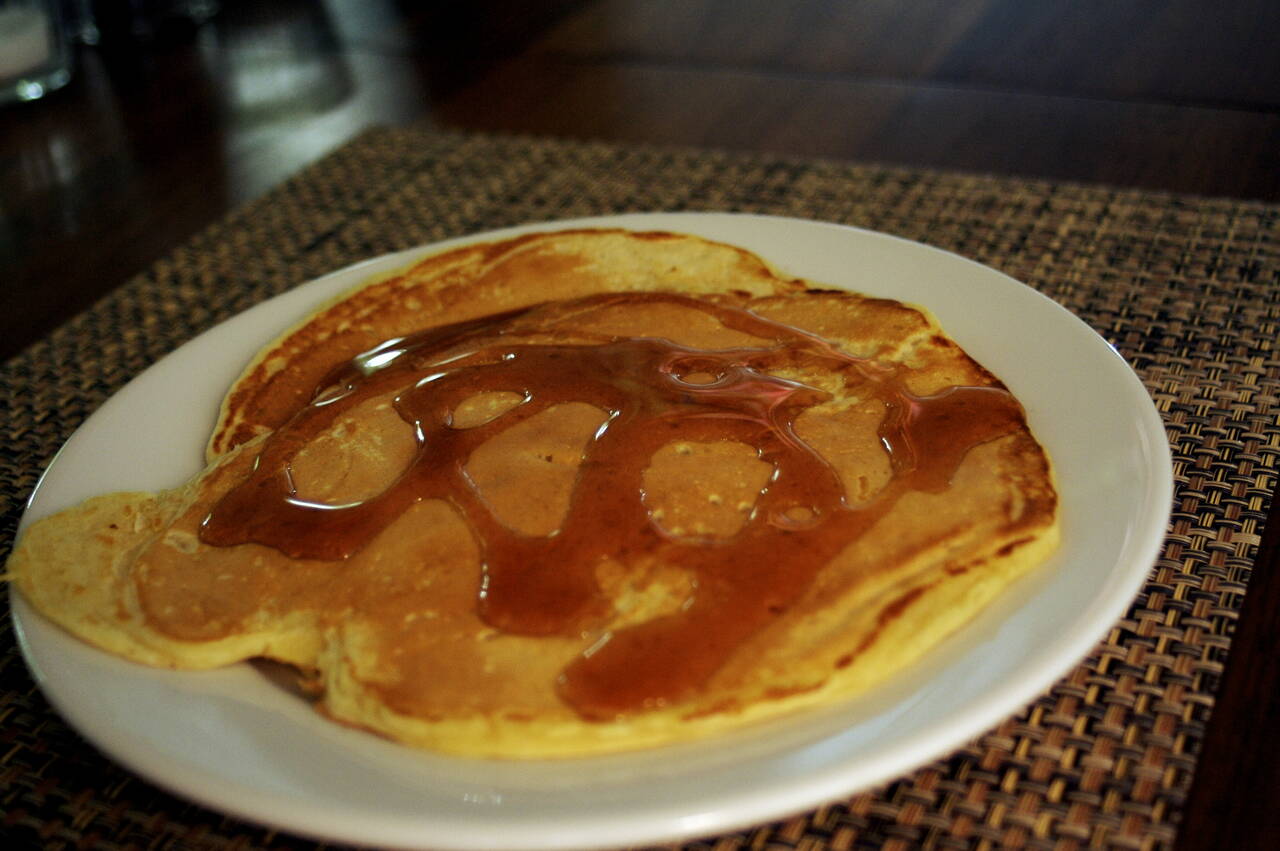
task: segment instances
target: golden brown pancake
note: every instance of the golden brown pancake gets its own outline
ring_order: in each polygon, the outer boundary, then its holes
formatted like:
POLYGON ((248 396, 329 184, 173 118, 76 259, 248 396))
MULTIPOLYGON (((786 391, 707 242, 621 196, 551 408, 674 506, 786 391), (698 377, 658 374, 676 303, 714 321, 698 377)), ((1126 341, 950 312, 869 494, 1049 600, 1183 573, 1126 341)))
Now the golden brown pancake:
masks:
POLYGON ((199 669, 262 656, 297 667, 316 688, 318 708, 340 721, 443 752, 516 758, 579 755, 640 748, 709 735, 856 694, 900 670, 972 617, 1015 578, 1043 561, 1056 543, 1056 499, 1048 460, 1012 396, 918 309, 785 278, 743 250, 681 235, 575 230, 472 246, 435 256, 330 304, 264 350, 228 393, 205 472, 184 488, 161 494, 112 494, 34 524, 23 536, 8 568, 36 608, 89 642, 146 664, 199 669))
POLYGON ((239 443, 272 429, 309 400, 318 383, 333 366, 390 339, 416 332, 429 325, 445 325, 545 302, 565 300, 603 292, 668 291, 692 295, 734 293, 753 296, 799 291, 804 283, 778 274, 760 258, 741 248, 681 234, 600 229, 536 233, 502 241, 476 244, 431 256, 403 270, 360 286, 310 317, 260 352, 229 391, 207 450, 210 461, 239 443))

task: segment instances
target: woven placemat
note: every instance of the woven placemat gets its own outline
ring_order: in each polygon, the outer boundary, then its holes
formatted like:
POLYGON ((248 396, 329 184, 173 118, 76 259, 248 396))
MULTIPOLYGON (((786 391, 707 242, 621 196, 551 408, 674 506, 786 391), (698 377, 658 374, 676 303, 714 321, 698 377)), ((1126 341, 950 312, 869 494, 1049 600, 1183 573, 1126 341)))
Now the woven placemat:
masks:
MULTIPOLYGON (((1167 847, 1173 839, 1275 482, 1280 443, 1280 360, 1274 347, 1280 321, 1280 206, 1171 196, 1117 189, 742 155, 477 136, 403 128, 366 134, 210 229, 0 370, 4 439, 0 447, 0 555, 7 555, 24 500, 59 445, 90 412, 147 365, 196 333, 270 296, 352 261, 448 237, 536 220, 631 211, 726 210, 804 217, 863 226, 952 250, 1011 274, 1069 307, 1117 347, 1142 377, 1164 418, 1175 455, 1176 495, 1171 533, 1140 597, 1089 658, 1039 700, 954 754, 874 791, 787 821, 693 844, 695 848, 1010 847, 1167 847)), ((312 843, 259 829, 173 798, 100 757, 55 715, 31 682, 5 617, 0 647, 0 823, 14 839, 55 848, 306 848, 312 843)))

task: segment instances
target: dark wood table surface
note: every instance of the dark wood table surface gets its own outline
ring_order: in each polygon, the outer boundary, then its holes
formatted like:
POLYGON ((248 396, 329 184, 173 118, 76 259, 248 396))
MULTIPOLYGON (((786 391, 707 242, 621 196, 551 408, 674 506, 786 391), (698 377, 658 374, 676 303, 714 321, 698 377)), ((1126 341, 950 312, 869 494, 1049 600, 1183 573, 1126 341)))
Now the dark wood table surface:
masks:
MULTIPOLYGON (((1189 0, 919 0, 442 0, 430 3, 357 0, 224 1, 211 18, 196 22, 181 13, 184 2, 97 3, 98 45, 79 45, 73 82, 42 101, 0 109, 0 358, 16 353, 203 228, 372 125, 415 121, 448 128, 743 150, 1099 183, 1280 202, 1280 2, 1249 0, 1227 4, 1189 0), (128 18, 129 7, 151 9, 150 17, 128 18)), ((1273 505, 1178 839, 1182 849, 1252 847, 1256 838, 1280 831, 1280 764, 1269 741, 1280 718, 1280 514, 1273 505)))

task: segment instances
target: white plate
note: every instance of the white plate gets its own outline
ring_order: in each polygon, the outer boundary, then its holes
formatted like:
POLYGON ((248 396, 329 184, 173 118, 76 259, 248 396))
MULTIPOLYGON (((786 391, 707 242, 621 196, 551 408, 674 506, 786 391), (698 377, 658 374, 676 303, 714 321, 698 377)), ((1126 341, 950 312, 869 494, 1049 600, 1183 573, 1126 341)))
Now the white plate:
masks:
MULTIPOLYGON (((359 844, 455 849, 600 847, 647 843, 708 835, 806 810, 896 776, 958 747, 1021 708, 1077 663, 1125 610, 1159 552, 1172 497, 1171 461, 1162 424, 1137 376, 1103 340, 1069 312, 1015 280, 952 254, 884 235, 809 221, 721 214, 652 214, 547 223, 450 241, 427 250, 567 226, 619 226, 689 232, 746 246, 793 275, 928 306, 966 350, 1002 378, 1022 402, 1059 471, 1065 543, 1052 562, 1017 585, 929 658, 863 699, 708 742, 614 757, 531 763, 466 760, 418 752, 325 721, 247 664, 207 674, 153 671, 98 652, 65 635, 15 598, 14 617, 26 657, 45 693, 72 725, 110 756, 161 786, 216 809, 297 833, 359 844)), ((407 263, 421 250, 373 260, 319 279, 241 314, 188 343, 132 381, 77 430, 43 478, 23 523, 104 491, 169 488, 195 472, 223 390, 254 351, 310 308, 368 276, 407 263)))

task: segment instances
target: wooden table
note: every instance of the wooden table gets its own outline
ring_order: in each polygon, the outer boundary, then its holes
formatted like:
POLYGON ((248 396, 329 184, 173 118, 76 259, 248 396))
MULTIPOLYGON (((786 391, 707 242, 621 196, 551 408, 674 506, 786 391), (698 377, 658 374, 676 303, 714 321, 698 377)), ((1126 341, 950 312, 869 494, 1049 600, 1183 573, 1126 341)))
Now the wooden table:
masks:
MULTIPOLYGON (((1280 4, 1254 0, 1221 6, 1205 2, 1027 3, 1011 0, 899 3, 826 0, 491 0, 434 4, 225 0, 217 16, 199 25, 166 17, 143 38, 107 12, 98 47, 80 47, 74 82, 44 101, 0 108, 0 358, 16 354, 202 229, 370 126, 411 122, 444 128, 767 153, 1038 178, 1280 202, 1280 4)), ((1280 633, 1280 522, 1273 502, 1177 841, 1182 848, 1238 847, 1280 826, 1274 799, 1280 772, 1268 741, 1280 714, 1280 668, 1274 652, 1280 633)))

